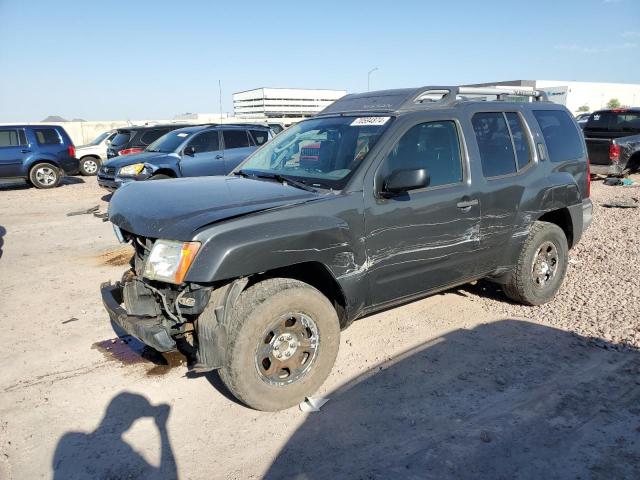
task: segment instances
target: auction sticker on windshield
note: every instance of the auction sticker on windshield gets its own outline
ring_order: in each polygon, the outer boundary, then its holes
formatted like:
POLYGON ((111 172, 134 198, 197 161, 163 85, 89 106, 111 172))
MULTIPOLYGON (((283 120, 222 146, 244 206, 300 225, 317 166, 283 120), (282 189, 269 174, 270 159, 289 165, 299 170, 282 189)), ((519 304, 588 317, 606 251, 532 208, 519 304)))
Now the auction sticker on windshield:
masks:
POLYGON ((349 126, 377 126, 384 125, 391 117, 385 117, 377 116, 375 117, 360 117, 354 120, 349 126))

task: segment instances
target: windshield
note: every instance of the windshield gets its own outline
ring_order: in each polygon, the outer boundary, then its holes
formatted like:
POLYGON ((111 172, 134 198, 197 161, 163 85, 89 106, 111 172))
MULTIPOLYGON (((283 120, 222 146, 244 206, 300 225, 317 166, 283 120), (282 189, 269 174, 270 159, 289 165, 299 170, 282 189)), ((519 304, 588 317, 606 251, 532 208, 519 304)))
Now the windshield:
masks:
POLYGON ((336 189, 342 189, 353 171, 357 168, 380 137, 387 125, 391 122, 390 117, 331 117, 307 120, 299 123, 284 131, 247 159, 239 168, 243 173, 254 174, 273 174, 291 177, 312 186, 336 189))
POLYGON ((93 146, 100 144, 110 133, 111 132, 105 132, 101 134, 88 144, 88 145, 93 146))
POLYGON ((171 153, 176 151, 184 141, 192 135, 192 132, 187 132, 180 130, 175 130, 162 136, 149 145, 145 151, 154 152, 171 153))

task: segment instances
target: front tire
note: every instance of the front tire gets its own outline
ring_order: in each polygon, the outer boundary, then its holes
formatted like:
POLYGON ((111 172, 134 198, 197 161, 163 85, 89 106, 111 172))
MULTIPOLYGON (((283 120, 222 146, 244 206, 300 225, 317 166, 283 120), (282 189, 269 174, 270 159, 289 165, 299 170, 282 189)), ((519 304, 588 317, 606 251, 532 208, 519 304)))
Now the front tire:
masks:
POLYGON ((94 157, 83 157, 80 161, 79 170, 80 168, 80 173, 84 176, 95 176, 97 173, 101 163, 100 161, 94 157))
POLYGON ((51 163, 39 163, 32 167, 29 173, 29 180, 33 186, 39 189, 44 189, 55 188, 60 182, 62 177, 59 168, 51 163))
POLYGON ((155 174, 148 179, 151 180, 161 180, 173 178, 173 177, 163 174, 155 174))
POLYGON ((293 279, 275 278, 265 280, 250 287, 240 295, 226 327, 228 341, 226 363, 219 372, 221 379, 234 396, 251 408, 264 411, 276 411, 294 406, 315 392, 327 378, 334 364, 339 348, 340 327, 336 311, 327 298, 315 288, 305 283, 293 279))
POLYGON ((548 222, 537 221, 533 225, 522 249, 515 268, 508 283, 502 287, 506 295, 513 300, 526 305, 540 305, 548 302, 554 298, 562 283, 568 266, 568 245, 566 236, 563 230, 556 225, 548 222))

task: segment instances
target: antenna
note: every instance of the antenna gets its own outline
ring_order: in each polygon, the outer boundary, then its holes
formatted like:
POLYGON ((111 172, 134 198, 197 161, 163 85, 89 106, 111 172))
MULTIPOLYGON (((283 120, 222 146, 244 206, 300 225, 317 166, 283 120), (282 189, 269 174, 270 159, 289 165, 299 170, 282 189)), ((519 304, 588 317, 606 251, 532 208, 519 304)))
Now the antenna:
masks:
POLYGON ((220 123, 222 123, 222 95, 221 84, 221 80, 219 80, 219 107, 220 123))

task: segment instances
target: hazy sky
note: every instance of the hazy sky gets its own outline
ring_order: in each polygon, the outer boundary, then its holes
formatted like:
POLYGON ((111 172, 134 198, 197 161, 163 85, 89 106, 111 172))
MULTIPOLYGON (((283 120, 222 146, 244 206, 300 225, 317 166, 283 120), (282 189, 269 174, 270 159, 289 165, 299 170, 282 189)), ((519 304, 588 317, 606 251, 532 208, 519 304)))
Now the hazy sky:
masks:
POLYGON ((261 1, 113 1, 44 1, 0 0, 0 121, 36 121, 50 115, 91 120, 169 118, 181 112, 218 112, 218 80, 222 81, 223 111, 232 111, 231 93, 261 86, 346 89, 350 92, 367 90, 367 70, 379 68, 371 77, 372 89, 441 84, 455 84, 514 79, 549 79, 640 83, 640 0, 539 0, 534 2, 458 0, 443 1, 261 1))

